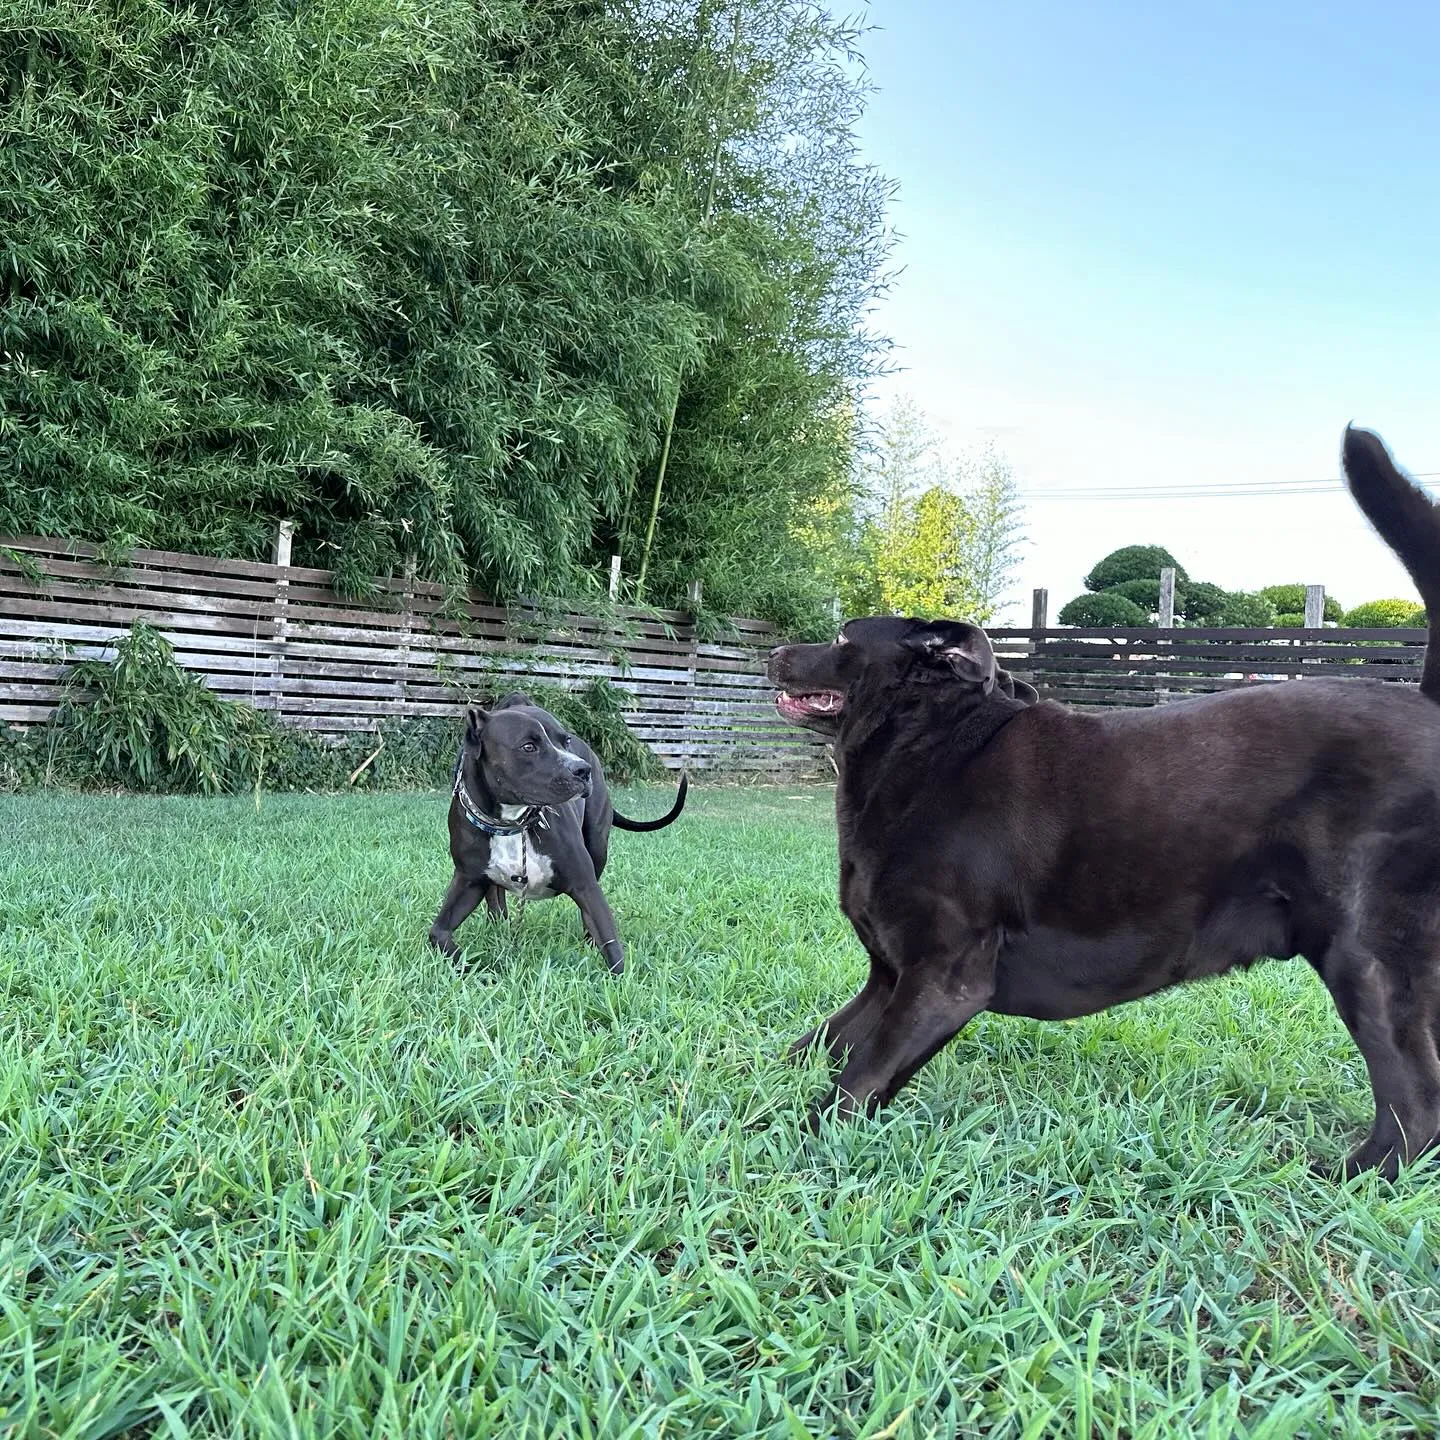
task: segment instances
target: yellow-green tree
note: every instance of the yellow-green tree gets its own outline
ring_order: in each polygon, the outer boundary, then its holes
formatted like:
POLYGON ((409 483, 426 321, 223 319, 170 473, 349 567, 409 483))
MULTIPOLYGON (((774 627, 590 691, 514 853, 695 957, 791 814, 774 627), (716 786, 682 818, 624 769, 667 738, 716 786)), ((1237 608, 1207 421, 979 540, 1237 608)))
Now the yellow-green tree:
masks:
POLYGON ((993 451, 960 463, 947 458, 914 402, 902 397, 878 426, 858 486, 849 563, 836 557, 835 574, 843 607, 847 615, 891 613, 962 618, 984 624, 993 620, 1014 565, 1020 537, 1020 502, 1012 473, 1004 459, 993 451))

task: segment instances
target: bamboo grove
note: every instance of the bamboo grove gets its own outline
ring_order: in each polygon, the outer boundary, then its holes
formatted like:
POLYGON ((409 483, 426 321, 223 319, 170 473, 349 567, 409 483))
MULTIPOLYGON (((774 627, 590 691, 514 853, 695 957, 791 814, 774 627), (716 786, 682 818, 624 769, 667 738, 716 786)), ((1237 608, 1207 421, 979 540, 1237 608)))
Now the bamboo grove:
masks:
POLYGON ((882 352, 864 317, 884 278, 886 183, 859 160, 853 134, 863 100, 853 28, 800 0, 38 0, 11 0, 0 36, 0 529, 263 559, 279 518, 296 521, 296 560, 332 568, 353 591, 413 560, 422 575, 499 594, 585 594, 620 553, 629 597, 674 604, 698 577, 710 603, 806 627, 836 588, 796 519, 851 473, 857 394, 882 352))

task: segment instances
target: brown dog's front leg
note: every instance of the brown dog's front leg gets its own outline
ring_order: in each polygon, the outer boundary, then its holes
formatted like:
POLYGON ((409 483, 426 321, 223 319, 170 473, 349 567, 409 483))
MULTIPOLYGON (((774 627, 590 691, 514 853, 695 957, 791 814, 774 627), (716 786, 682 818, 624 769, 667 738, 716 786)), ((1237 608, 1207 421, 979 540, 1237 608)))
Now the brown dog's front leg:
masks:
POLYGON ((865 985, 853 998, 819 1025, 789 1046, 788 1057, 794 1057, 806 1051, 818 1042, 823 1042, 832 1059, 839 1059, 846 1048, 861 1039, 877 1022, 895 987, 896 973, 889 964, 872 952, 870 956, 870 970, 865 985))
POLYGON ((946 960, 923 960, 903 966, 890 998, 869 1033, 856 1038, 847 1061, 830 1093, 811 1111, 810 1125, 813 1130, 838 1099, 843 1114, 872 1113, 890 1100, 965 1024, 987 1007, 994 992, 994 967, 999 944, 998 932, 976 932, 958 955, 946 960))

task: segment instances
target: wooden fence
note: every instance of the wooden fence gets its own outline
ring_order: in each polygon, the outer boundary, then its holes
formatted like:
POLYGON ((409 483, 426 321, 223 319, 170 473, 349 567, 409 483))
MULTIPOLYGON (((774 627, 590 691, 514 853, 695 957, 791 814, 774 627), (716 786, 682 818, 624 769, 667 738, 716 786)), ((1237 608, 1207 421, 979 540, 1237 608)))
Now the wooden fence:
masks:
POLYGON ((1126 629, 1049 628, 994 630, 990 636, 1003 666, 1036 686, 1043 696, 1081 706, 1149 706, 1198 694, 1275 681, 1321 676, 1417 683, 1425 652, 1425 631, 1410 629, 1335 629, 1314 627, 1302 629, 1148 628, 1126 629))
POLYGON ((765 622, 737 618, 723 644, 698 640, 688 613, 618 608, 607 617, 551 612, 532 605, 503 607, 472 597, 457 616, 444 613, 441 587, 418 580, 382 580, 386 601, 365 607, 336 593, 330 572, 289 565, 289 527, 281 527, 273 565, 137 549, 112 566, 93 545, 34 538, 0 539, 0 722, 21 726, 44 722, 62 698, 63 673, 75 659, 106 654, 135 621, 147 622, 167 637, 180 663, 222 694, 272 712, 285 722, 330 736, 374 728, 385 719, 452 715, 469 693, 536 680, 574 686, 602 676, 628 691, 636 703, 626 720, 668 768, 725 768, 798 775, 828 768, 820 739, 778 718, 763 667, 774 633, 765 622))

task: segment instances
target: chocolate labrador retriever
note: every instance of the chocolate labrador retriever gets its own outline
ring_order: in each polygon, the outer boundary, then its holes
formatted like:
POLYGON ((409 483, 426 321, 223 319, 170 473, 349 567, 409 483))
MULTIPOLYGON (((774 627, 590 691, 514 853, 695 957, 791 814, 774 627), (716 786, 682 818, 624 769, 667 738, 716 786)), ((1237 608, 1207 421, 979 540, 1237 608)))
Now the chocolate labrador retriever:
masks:
POLYGON ((454 875, 429 934, 430 943, 452 959, 460 953, 453 932, 484 898, 491 916, 505 916, 507 892, 524 899, 569 894, 581 910, 586 932, 615 974, 623 972, 623 950, 613 917, 599 883, 606 865, 611 827, 644 833, 664 828, 680 816, 688 789, 688 776, 682 774, 676 799, 668 814, 654 821, 633 821, 613 809, 599 760, 584 741, 568 733, 551 714, 517 691, 506 696, 489 711, 470 706, 454 779, 448 825, 454 875))
POLYGON ((1348 487, 1360 508, 1406 566, 1428 608, 1429 642, 1419 688, 1374 681, 1320 678, 1227 691, 1154 708, 1084 714, 1011 691, 982 630, 957 622, 875 617, 848 622, 834 644, 780 647, 769 662, 783 715, 836 739, 841 904, 871 960, 865 987, 791 1051, 821 1039, 843 1067, 811 1125, 831 1106, 873 1113, 981 1010, 1053 1020, 1081 1016, 1266 957, 1303 957, 1317 970, 1368 1067, 1376 1111, 1371 1133, 1342 1166, 1347 1176, 1377 1166, 1388 1178, 1438 1141, 1440 1103, 1440 511, 1394 464, 1377 436, 1351 427, 1342 447, 1348 487))

